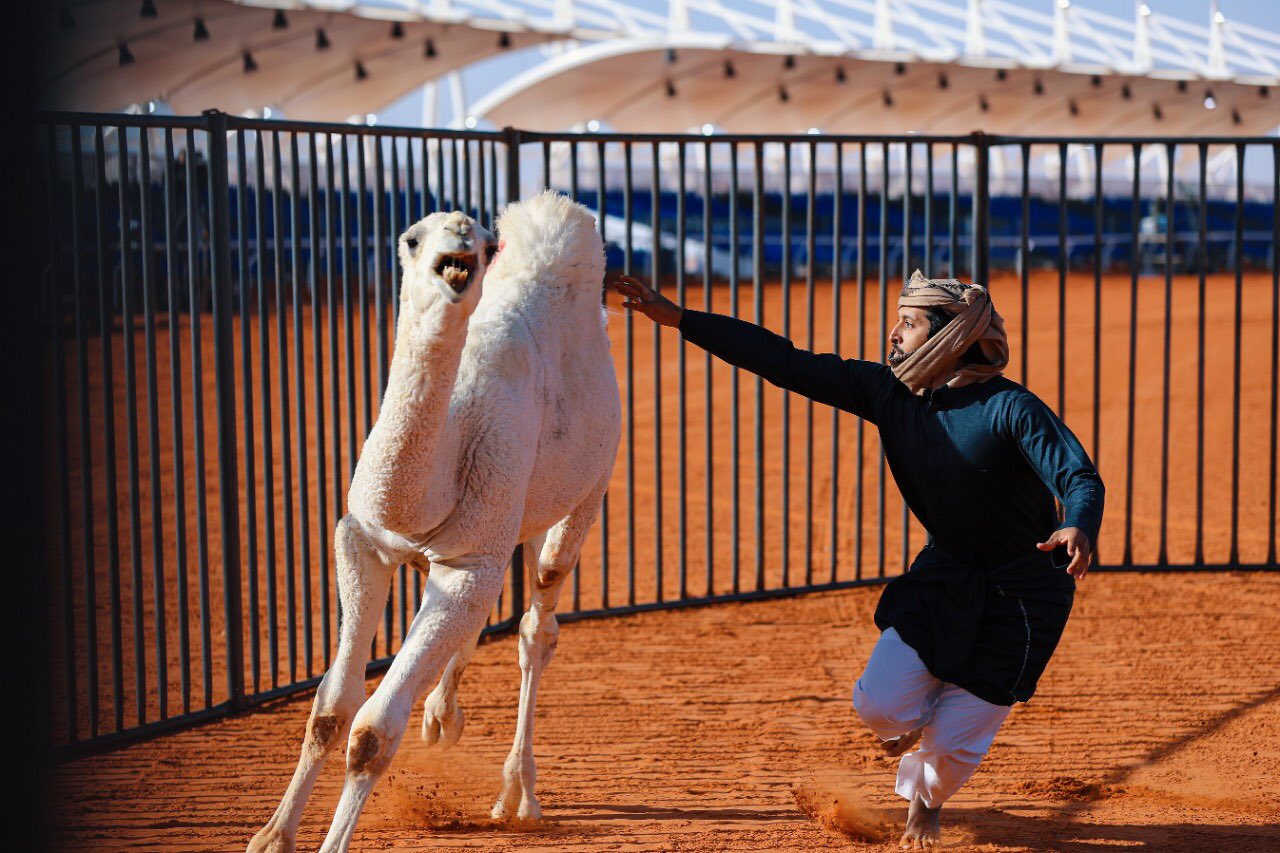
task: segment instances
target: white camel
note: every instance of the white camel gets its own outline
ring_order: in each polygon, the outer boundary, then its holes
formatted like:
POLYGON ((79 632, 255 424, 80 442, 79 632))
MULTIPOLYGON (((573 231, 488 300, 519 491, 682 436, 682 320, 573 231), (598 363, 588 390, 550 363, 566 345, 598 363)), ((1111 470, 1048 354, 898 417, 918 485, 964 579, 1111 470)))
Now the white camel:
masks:
POLYGON ((276 813, 248 845, 251 853, 292 852, 304 806, 328 754, 347 736, 347 768, 343 791, 322 851, 346 851, 366 799, 399 745, 418 695, 441 680, 425 704, 424 737, 453 741, 462 725, 454 696, 461 671, 502 587, 506 563, 516 543, 525 543, 532 601, 519 626, 519 657, 522 674, 517 727, 494 817, 539 817, 532 749, 534 709, 539 678, 553 656, 558 632, 555 612, 561 588, 597 515, 617 451, 621 419, 619 394, 600 303, 605 255, 590 212, 561 195, 549 192, 507 207, 498 220, 505 247, 495 260, 493 236, 460 212, 433 214, 405 231, 398 248, 404 274, 394 354, 382 409, 362 452, 348 497, 349 512, 336 527, 335 553, 344 618, 337 657, 317 691, 296 771, 276 813), (365 702, 364 663, 387 597, 394 567, 405 562, 428 571, 424 600, 388 673, 365 702))

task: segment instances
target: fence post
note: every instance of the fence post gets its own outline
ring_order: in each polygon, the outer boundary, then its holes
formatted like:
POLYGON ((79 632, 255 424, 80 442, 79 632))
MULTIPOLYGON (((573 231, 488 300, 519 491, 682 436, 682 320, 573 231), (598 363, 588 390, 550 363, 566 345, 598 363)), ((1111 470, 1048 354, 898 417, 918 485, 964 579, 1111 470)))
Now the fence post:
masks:
POLYGON ((244 700, 243 646, 236 433, 231 277, 228 150, 227 146, 228 118, 222 111, 210 110, 204 113, 209 133, 210 219, 212 306, 213 311, 220 513, 229 702, 232 708, 242 707, 244 700))
POLYGON ((974 260, 973 283, 989 287, 989 216, 990 200, 989 177, 989 141, 987 135, 981 131, 976 131, 972 135, 975 148, 976 170, 976 182, 974 196, 974 260))
POLYGON ((521 132, 507 125, 502 131, 506 153, 507 203, 518 200, 520 196, 520 158, 521 132))
MULTIPOLYGON (((506 193, 508 204, 520 199, 520 156, 521 132, 507 125, 502 131, 505 148, 506 193)), ((511 617, 512 626, 518 628, 519 622, 524 611, 525 585, 524 548, 523 544, 517 544, 512 554, 511 605, 511 617)))

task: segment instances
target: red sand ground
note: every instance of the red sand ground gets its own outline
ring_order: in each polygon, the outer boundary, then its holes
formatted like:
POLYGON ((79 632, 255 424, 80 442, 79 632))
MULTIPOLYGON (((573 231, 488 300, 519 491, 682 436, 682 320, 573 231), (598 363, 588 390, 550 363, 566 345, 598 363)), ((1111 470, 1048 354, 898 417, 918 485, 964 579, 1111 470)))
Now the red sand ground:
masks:
MULTIPOLYGON (((540 692, 536 751, 545 823, 536 829, 496 827, 487 817, 513 731, 519 676, 511 637, 486 644, 478 652, 462 688, 468 727, 455 751, 435 755, 416 738, 418 717, 357 830, 354 850, 744 850, 893 849, 905 806, 891 792, 892 766, 852 714, 849 691, 876 638, 870 618, 878 590, 858 589, 792 599, 648 614, 568 625, 540 692), (795 786, 845 801, 882 841, 856 842, 826 829, 796 806, 795 786)), ((1280 576, 1242 573, 1206 575, 1093 575, 1082 584, 1065 637, 1032 702, 1015 708, 982 768, 944 812, 943 830, 954 849, 993 851, 1264 851, 1280 846, 1280 576)), ((300 696, 259 711, 61 767, 53 824, 58 838, 73 850, 238 851, 272 811, 292 771, 310 700, 300 696)), ((328 766, 301 827, 300 849, 315 849, 328 825, 343 775, 339 758, 328 766)))

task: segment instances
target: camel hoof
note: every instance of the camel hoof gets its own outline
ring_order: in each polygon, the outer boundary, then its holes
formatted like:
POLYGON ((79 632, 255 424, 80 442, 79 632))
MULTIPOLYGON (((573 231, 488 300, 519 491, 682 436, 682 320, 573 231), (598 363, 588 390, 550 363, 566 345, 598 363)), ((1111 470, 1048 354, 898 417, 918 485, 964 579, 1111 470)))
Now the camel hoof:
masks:
POLYGON ((541 808, 536 798, 530 797, 522 800, 517 813, 517 819, 524 821, 534 821, 539 820, 543 817, 541 808))
POLYGON ((449 709, 443 702, 433 701, 431 696, 424 705, 424 712, 422 728, 422 738, 428 746, 437 746, 442 749, 448 749, 457 743, 464 729, 465 719, 462 709, 455 704, 449 709))
POLYGON ((295 839, 272 827, 268 826, 260 830, 251 840, 245 853, 294 853, 296 845, 295 839))
POLYGON ((491 810, 490 814, 492 819, 502 821, 509 820, 512 816, 510 808, 505 797, 500 797, 491 810))

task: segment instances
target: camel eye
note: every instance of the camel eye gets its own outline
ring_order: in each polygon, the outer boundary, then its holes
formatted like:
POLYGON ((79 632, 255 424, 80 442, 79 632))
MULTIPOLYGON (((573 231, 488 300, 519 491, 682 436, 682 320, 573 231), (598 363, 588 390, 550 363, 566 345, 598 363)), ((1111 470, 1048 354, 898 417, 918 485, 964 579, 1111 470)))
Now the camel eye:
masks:
POLYGON ((406 237, 404 241, 408 249, 412 250, 416 248, 418 244, 418 239, 411 237, 406 237))
POLYGON ((487 264, 492 261, 497 251, 497 247, 490 243, 485 250, 485 260, 487 264))

